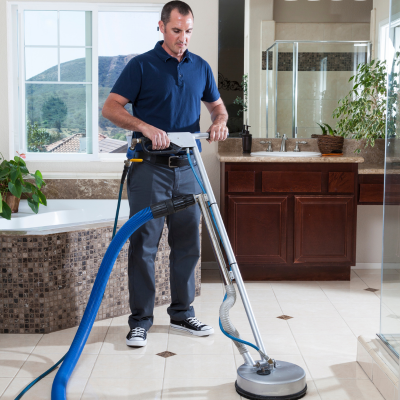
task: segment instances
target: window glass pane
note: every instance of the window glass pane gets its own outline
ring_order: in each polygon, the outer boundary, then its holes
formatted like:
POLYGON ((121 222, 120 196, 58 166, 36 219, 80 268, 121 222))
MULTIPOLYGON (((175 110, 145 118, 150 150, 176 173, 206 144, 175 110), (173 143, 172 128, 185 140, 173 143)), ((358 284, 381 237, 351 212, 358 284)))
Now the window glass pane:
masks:
MULTIPOLYGON (((102 135, 106 140, 99 141, 99 151, 104 153, 106 152, 123 153, 126 148, 126 140, 125 135, 128 131, 116 126, 102 116, 101 111, 105 101, 109 94, 111 89, 114 84, 129 60, 138 55, 150 50, 154 47, 160 36, 157 30, 159 18, 159 12, 99 12, 98 17, 99 73, 99 139, 102 135), (112 143, 112 147, 107 147, 108 142, 112 143), (121 40, 121 38, 128 38, 128 40, 121 40)), ((127 104, 125 108, 132 114, 132 108, 131 104, 127 104)))
POLYGON ((57 11, 24 11, 25 22, 24 26, 25 34, 25 45, 57 45, 57 11))
POLYGON ((73 85, 65 84, 32 84, 26 83, 26 125, 28 152, 69 153, 91 153, 91 85, 77 84, 73 85))
POLYGON ((46 48, 26 47, 25 50, 25 72, 26 80, 39 81, 58 81, 58 52, 57 48, 46 48))
POLYGON ((79 11, 60 11, 60 46, 91 46, 91 12, 79 11))
POLYGON ((66 82, 91 82, 91 48, 60 48, 60 80, 66 82))

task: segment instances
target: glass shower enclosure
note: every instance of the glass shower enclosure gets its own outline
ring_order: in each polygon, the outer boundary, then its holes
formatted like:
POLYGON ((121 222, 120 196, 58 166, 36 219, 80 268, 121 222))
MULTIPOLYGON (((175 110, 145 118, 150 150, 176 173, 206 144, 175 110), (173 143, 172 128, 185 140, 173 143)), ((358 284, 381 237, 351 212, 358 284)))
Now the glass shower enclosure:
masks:
POLYGON ((321 134, 320 129, 317 124, 322 122, 335 125, 332 116, 332 112, 337 106, 338 100, 346 96, 352 87, 352 82, 348 79, 355 74, 358 64, 370 61, 371 43, 366 41, 277 41, 264 53, 266 76, 265 107, 265 125, 266 137, 273 138, 285 134, 290 138, 303 137, 309 137, 313 134, 321 134))
POLYGON ((386 43, 385 56, 388 75, 388 83, 385 152, 384 197, 383 240, 383 251, 381 277, 381 310, 379 336, 393 357, 399 358, 400 348, 400 144, 398 140, 400 136, 399 111, 399 76, 400 70, 399 66, 400 56, 400 0, 392 0, 391 9, 390 24, 384 38, 386 43))

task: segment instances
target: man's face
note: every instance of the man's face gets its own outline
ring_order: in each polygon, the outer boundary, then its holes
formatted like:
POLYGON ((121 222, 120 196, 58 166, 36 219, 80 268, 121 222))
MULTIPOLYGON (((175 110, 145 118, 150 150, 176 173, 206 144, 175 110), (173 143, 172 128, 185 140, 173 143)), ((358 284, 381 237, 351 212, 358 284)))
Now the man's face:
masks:
POLYGON ((193 17, 190 12, 186 17, 180 14, 177 9, 173 9, 171 13, 169 21, 165 27, 161 20, 159 24, 160 29, 164 36, 164 45, 174 54, 178 57, 182 56, 188 47, 190 40, 192 32, 193 26, 193 17))

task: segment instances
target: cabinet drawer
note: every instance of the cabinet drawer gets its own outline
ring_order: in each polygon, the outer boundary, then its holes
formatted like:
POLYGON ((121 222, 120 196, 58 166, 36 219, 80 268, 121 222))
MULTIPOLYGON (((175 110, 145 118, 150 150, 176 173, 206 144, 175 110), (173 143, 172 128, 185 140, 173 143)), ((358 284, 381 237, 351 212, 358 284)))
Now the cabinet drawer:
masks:
POLYGON ((228 171, 228 192, 255 192, 255 171, 228 171))
POLYGON ((262 171, 262 192, 302 192, 321 193, 321 179, 322 175, 321 172, 313 172, 275 171, 262 171))
POLYGON ((329 180, 328 189, 329 193, 354 193, 355 185, 354 172, 329 172, 329 180))
POLYGON ((361 183, 360 185, 360 189, 359 202, 364 203, 383 203, 384 188, 384 184, 375 183, 373 184, 361 183))

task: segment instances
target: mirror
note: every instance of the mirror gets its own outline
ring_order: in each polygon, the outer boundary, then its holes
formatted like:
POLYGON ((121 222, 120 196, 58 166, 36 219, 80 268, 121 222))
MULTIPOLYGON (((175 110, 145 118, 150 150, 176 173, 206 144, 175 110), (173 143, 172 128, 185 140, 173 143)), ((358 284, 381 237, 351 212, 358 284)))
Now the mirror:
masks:
POLYGON ((336 123, 331 116, 339 101, 352 89, 348 79, 355 73, 358 64, 374 58, 373 52, 377 52, 371 32, 370 20, 374 1, 291 0, 219 0, 219 50, 218 87, 229 114, 228 126, 231 138, 238 137, 243 123, 248 121, 253 138, 275 138, 277 134, 303 138, 322 133, 317 123, 327 123, 334 128, 336 123), (243 108, 235 99, 246 99, 241 83, 244 74, 248 74, 248 88, 247 111, 241 112, 243 108))

